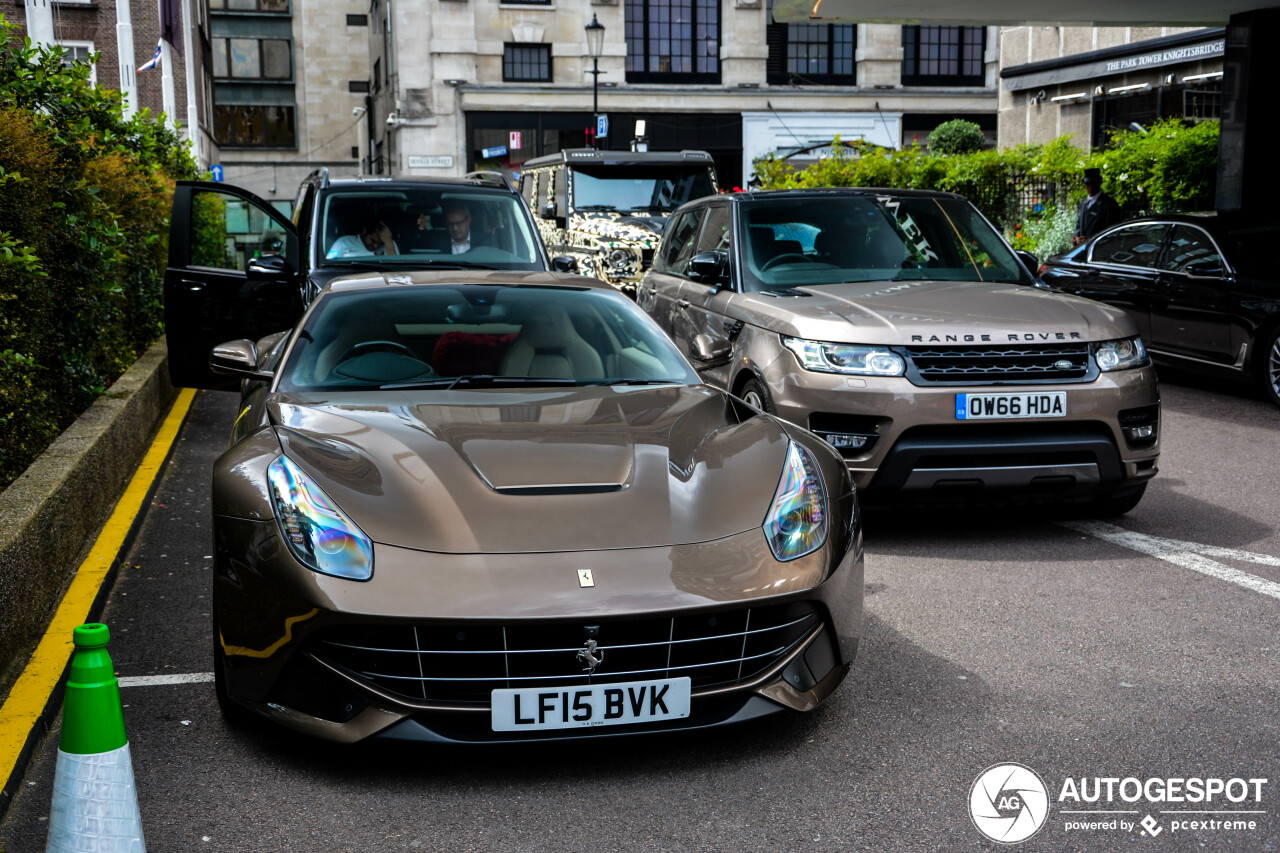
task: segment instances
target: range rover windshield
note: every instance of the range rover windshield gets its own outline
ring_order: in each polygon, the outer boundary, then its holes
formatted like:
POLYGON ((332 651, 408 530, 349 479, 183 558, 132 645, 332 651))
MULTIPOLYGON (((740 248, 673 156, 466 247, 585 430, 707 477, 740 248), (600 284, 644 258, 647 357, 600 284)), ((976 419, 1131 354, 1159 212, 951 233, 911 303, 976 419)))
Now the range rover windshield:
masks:
POLYGON ((742 204, 743 280, 747 290, 760 291, 844 282, 902 280, 995 281, 1033 283, 1006 243, 969 202, 962 199, 889 195, 885 194, 766 199, 742 204))
POLYGON ((469 268, 473 267, 512 270, 541 270, 546 268, 537 249, 537 240, 518 197, 510 193, 461 188, 386 189, 365 186, 357 190, 334 192, 325 197, 320 216, 322 266, 393 266, 469 268))
POLYGON ((688 201, 714 194, 709 166, 704 162, 643 165, 613 164, 573 164, 573 209, 580 211, 602 210, 637 213, 666 214, 688 201))

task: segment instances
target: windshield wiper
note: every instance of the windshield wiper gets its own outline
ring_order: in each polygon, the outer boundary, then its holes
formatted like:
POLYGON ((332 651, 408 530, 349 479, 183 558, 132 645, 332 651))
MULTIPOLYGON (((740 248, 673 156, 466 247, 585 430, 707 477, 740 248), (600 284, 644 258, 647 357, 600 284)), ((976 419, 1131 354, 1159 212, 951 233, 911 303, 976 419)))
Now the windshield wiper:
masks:
POLYGON ((617 209, 616 205, 606 204, 594 204, 590 205, 575 205, 574 209, 578 211, 613 211, 617 209))
POLYGON ((668 212, 674 210, 677 205, 652 204, 644 206, 634 206, 628 209, 631 211, 643 211, 652 213, 659 212, 668 212))
POLYGON ((479 386, 491 386, 505 384, 560 385, 578 385, 575 379, 559 378, 512 376, 505 376, 484 374, 451 377, 386 384, 379 386, 379 390, 412 390, 436 388, 440 387, 450 390, 461 384, 479 386))
POLYGON ((637 385, 659 385, 682 384, 679 380, 671 379, 618 378, 620 379, 609 379, 583 382, 582 385, 587 386, 637 385))

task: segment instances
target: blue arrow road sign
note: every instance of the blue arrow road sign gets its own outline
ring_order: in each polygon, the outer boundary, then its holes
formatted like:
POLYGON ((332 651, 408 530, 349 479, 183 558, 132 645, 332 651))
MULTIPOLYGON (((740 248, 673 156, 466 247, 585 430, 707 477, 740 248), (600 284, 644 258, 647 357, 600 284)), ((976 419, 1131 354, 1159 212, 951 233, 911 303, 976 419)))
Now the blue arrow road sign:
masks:
POLYGON ((213 182, 223 182, 224 177, 223 172, 223 166, 214 164, 210 168, 213 182))
POLYGON ((597 115, 597 126, 596 137, 607 137, 609 130, 609 120, 607 114, 597 115))

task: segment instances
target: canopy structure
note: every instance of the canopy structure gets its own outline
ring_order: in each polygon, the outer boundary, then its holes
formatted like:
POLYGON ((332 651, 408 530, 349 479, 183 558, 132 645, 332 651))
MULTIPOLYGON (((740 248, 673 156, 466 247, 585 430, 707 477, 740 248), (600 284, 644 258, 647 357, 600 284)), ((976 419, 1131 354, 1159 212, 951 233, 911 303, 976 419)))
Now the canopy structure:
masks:
POLYGON ((779 22, 993 25, 1130 26, 1219 26, 1228 24, 1230 16, 1254 10, 1280 7, 1280 3, 1263 0, 1221 0, 1215 3, 1193 0, 1079 0, 1070 3, 1041 0, 901 0, 891 5, 879 0, 775 0, 774 19, 779 22))

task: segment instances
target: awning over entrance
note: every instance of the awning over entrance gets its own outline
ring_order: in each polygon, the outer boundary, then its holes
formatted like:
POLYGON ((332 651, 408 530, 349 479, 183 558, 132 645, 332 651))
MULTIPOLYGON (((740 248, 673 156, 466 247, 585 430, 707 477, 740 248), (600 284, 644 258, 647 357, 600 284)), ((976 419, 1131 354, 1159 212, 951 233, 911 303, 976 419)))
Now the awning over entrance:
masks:
POLYGON ((1001 71, 1004 89, 1014 91, 1041 88, 1067 82, 1097 78, 1211 58, 1222 58, 1225 54, 1225 28, 1213 28, 1130 44, 1033 63, 1008 67, 1001 71))
POLYGON ((904 0, 891 4, 878 0, 775 0, 774 19, 779 22, 826 22, 907 24, 1012 25, 1039 24, 1056 25, 1139 26, 1157 25, 1178 26, 1224 26, 1232 15, 1258 9, 1280 8, 1280 3, 1275 0, 1220 0, 1210 3, 1203 0, 1079 0, 1068 2, 1040 0, 904 0))

